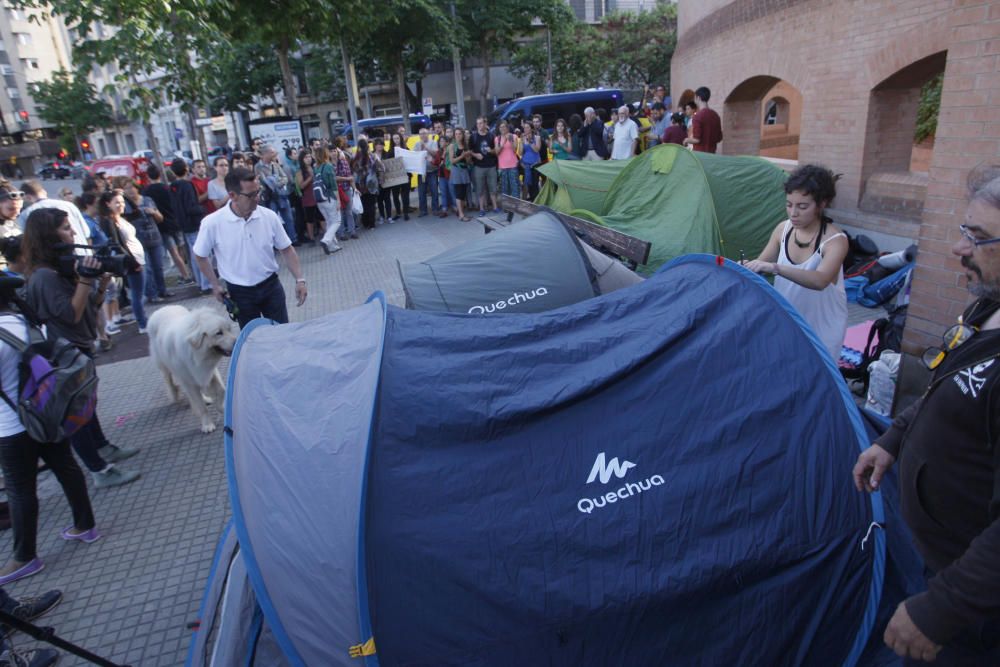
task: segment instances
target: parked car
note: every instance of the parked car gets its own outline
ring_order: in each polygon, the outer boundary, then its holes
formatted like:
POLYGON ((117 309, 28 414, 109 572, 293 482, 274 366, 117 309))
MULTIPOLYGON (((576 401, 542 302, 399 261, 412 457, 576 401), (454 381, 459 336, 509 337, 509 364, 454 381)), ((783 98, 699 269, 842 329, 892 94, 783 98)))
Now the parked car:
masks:
POLYGON ((89 168, 89 173, 93 175, 103 172, 109 179, 118 176, 126 176, 138 183, 140 187, 149 184, 147 173, 149 161, 142 157, 138 158, 124 155, 107 156, 92 163, 89 168))
MULTIPOLYGON (((380 137, 392 134, 404 122, 401 115, 361 119, 358 124, 361 133, 371 138, 380 137)), ((421 128, 431 128, 432 122, 426 114, 409 114, 410 133, 415 136, 421 128)), ((353 131, 350 122, 343 126, 341 134, 347 136, 350 141, 354 141, 353 131)))
POLYGON ((63 179, 71 177, 71 170, 68 164, 62 163, 55 161, 49 161, 44 163, 35 173, 43 179, 63 179))
POLYGON ((487 122, 491 130, 495 131, 498 123, 501 119, 517 124, 526 119, 530 119, 536 113, 542 115, 542 126, 546 129, 553 129, 557 119, 562 118, 568 122, 572 114, 579 114, 582 118, 585 107, 604 108, 612 113, 623 104, 624 95, 620 89, 589 89, 583 91, 529 96, 513 99, 499 106, 487 116, 487 122))

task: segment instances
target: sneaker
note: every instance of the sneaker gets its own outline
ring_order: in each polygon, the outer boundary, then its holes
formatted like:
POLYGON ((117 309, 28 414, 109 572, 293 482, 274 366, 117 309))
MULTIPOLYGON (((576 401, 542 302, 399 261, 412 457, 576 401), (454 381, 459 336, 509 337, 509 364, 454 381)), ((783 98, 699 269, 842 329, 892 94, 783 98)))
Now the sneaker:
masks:
POLYGON ((387 223, 391 225, 392 223, 393 225, 397 218, 393 217, 387 219, 387 223))
MULTIPOLYGON (((15 599, 15 606, 7 611, 12 615, 22 621, 30 621, 46 613, 55 607, 61 600, 64 594, 59 590, 50 590, 39 596, 31 597, 31 596, 15 599)), ((6 625, 0 625, 4 635, 10 634, 13 629, 6 625)))
POLYGON ((105 326, 105 333, 109 335, 115 335, 121 332, 121 328, 112 322, 107 322, 105 326))
POLYGON ((331 250, 327 243, 321 241, 320 243, 324 252, 324 254, 328 255, 331 254, 331 250))
POLYGON ((141 335, 146 335, 147 331, 146 327, 138 327, 137 333, 141 335))
MULTIPOLYGON (((122 471, 112 465, 102 471, 92 473, 95 481, 95 488, 108 488, 131 483, 140 477, 140 473, 136 471, 122 471)), ((0 584, 4 583, 0 580, 0 584)))
POLYGON ((157 296, 157 297, 146 297, 146 303, 151 304, 157 304, 165 302, 165 299, 157 296))
POLYGON ((501 208, 495 208, 493 211, 494 214, 502 214, 503 212, 501 208))
POLYGON ((56 650, 47 648, 39 648, 41 649, 23 650, 19 650, 9 649, 0 654, 0 667, 50 667, 58 661, 60 655, 56 650))
POLYGON ((343 247, 339 245, 334 245, 336 246, 331 247, 329 253, 327 254, 331 254, 334 253, 343 249, 343 247))
POLYGON ((8 574, 0 576, 0 585, 5 585, 10 583, 37 573, 44 569, 44 564, 40 558, 36 557, 8 574))
POLYGON ((113 463, 125 460, 139 453, 140 448, 123 448, 112 444, 108 444, 98 449, 98 453, 107 463, 113 463))
POLYGON ((70 532, 75 527, 69 526, 61 532, 61 539, 69 541, 77 540, 89 544, 95 542, 102 538, 102 534, 94 527, 81 533, 74 533, 70 532))
POLYGON ((120 315, 113 320, 114 325, 119 325, 131 323, 135 321, 135 316, 128 314, 124 315, 120 315))
POLYGON ((175 295, 174 293, 169 291, 165 291, 159 295, 160 298, 167 299, 174 297, 175 295))
POLYGON ((485 210, 481 210, 477 216, 481 218, 484 217, 487 215, 487 211, 485 210))
POLYGON ((194 279, 190 277, 186 278, 182 278, 178 279, 177 284, 180 285, 191 285, 195 283, 194 279))
POLYGON ((350 236, 351 239, 358 239, 359 237, 357 233, 351 233, 350 236))

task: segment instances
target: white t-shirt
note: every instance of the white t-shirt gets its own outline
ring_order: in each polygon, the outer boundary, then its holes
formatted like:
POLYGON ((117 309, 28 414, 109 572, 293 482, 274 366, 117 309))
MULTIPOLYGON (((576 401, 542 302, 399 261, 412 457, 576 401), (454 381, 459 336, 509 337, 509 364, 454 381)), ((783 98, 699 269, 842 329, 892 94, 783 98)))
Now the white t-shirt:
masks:
POLYGON ((247 221, 232 212, 231 203, 203 218, 194 248, 194 254, 206 258, 215 253, 219 274, 226 282, 245 287, 254 286, 278 272, 279 268, 273 250, 284 250, 290 246, 291 242, 283 227, 281 217, 266 207, 258 206, 247 221))
POLYGON ((228 193, 224 185, 221 185, 214 179, 208 183, 207 194, 209 200, 216 201, 220 199, 228 199, 228 193))
POLYGON ((129 222, 122 217, 117 224, 117 228, 122 241, 141 266, 145 266, 145 252, 141 242, 137 239, 135 227, 129 222))
MULTIPOLYGON (((19 372, 18 368, 20 356, 14 348, 0 340, 0 379, 3 391, 12 402, 17 403, 19 384, 19 372)), ((25 431, 16 413, 4 400, 0 399, 0 437, 7 437, 19 434, 25 431)), ((24 341, 28 340, 27 330, 24 321, 18 316, 8 313, 0 314, 0 326, 14 334, 24 341)))
POLYGON ((611 159, 616 160, 621 160, 633 157, 632 146, 632 142, 637 139, 639 134, 637 125, 633 120, 627 119, 624 123, 616 122, 613 127, 614 135, 614 141, 611 159))

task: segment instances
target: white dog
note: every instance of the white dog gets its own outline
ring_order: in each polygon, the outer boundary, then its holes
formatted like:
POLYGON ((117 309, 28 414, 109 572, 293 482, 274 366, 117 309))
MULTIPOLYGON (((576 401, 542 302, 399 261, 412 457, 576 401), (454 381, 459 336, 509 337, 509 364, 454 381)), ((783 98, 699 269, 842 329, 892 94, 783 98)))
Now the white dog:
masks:
POLYGON ((201 431, 207 434, 217 428, 206 406, 214 401, 221 406, 225 395, 225 387, 217 369, 222 356, 231 356, 236 339, 231 322, 226 315, 208 308, 201 308, 191 311, 180 305, 171 305, 160 308, 151 315, 148 321, 148 330, 151 357, 164 375, 171 400, 175 402, 180 398, 178 389, 182 390, 201 423, 201 431))

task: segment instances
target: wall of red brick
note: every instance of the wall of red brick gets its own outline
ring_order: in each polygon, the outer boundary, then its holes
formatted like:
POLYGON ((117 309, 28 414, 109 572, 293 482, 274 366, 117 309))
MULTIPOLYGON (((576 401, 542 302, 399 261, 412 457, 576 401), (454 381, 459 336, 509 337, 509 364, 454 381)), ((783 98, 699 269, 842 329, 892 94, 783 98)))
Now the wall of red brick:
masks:
POLYGON ((727 136, 720 149, 726 154, 758 153, 760 140, 752 138, 761 118, 757 83, 784 79, 802 94, 799 163, 819 162, 842 174, 835 207, 846 212, 853 223, 919 239, 920 250, 904 346, 911 353, 933 342, 969 301, 963 270, 950 252, 965 210, 965 179, 969 171, 985 159, 1000 159, 1000 1, 964 0, 735 0, 726 3, 680 0, 679 44, 672 63, 673 93, 707 84, 713 91, 711 105, 722 114, 727 136), (922 213, 899 216, 866 213, 860 206, 867 178, 879 169, 908 169, 908 137, 912 137, 912 111, 916 101, 910 88, 891 89, 902 70, 944 51, 947 56, 940 118, 922 213))

